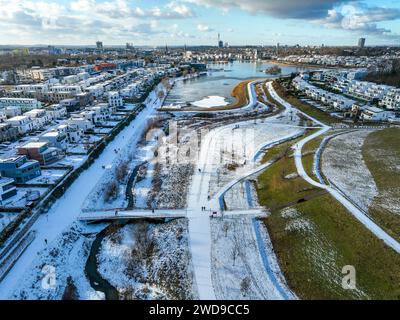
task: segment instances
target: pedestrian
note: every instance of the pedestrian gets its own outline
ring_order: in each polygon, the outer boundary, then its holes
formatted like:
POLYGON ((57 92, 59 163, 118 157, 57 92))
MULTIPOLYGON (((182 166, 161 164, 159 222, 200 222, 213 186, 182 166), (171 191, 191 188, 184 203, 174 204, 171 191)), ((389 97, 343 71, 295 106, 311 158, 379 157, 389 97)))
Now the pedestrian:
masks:
POLYGON ((154 208, 152 208, 152 212, 154 215, 154 208))
POLYGON ((119 215, 118 214, 118 210, 115 211, 115 216, 119 215))
POLYGON ((48 242, 47 239, 44 239, 46 246, 48 242))

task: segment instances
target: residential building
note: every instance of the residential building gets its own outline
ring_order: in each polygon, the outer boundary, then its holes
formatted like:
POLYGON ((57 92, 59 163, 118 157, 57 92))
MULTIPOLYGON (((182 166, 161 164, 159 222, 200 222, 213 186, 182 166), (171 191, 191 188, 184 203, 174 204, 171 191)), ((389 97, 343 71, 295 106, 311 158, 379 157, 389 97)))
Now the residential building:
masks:
POLYGON ((67 135, 57 130, 53 131, 52 131, 42 134, 39 141, 43 141, 48 142, 49 146, 57 148, 62 150, 66 150, 67 148, 68 138, 67 140, 67 135))
POLYGON ((38 161, 34 160, 28 160, 25 155, 20 155, 22 156, 18 156, 5 159, 0 159, 0 172, 2 177, 6 177, 13 178, 16 183, 21 183, 21 184, 25 183, 30 180, 41 175, 41 171, 40 166, 38 161))
POLYGON ((42 107, 40 102, 39 101, 35 99, 21 98, 7 98, 3 97, 5 98, 0 98, 0 109, 2 109, 8 107, 20 107, 22 111, 30 110, 34 109, 38 109, 42 107))
POLYGON ((8 123, 0 123, 0 142, 8 141, 12 141, 18 138, 19 132, 17 128, 12 126, 8 123))
POLYGON ((364 108, 364 109, 361 113, 361 119, 367 121, 386 121, 390 118, 395 118, 395 113, 391 111, 386 111, 376 107, 368 106, 364 108))
POLYGON ((14 196, 17 194, 17 190, 14 184, 14 179, 6 177, 0 177, 0 200, 1 204, 4 200, 10 199, 9 198, 14 196))
POLYGON ((29 159, 33 160, 37 160, 41 165, 47 165, 52 163, 60 158, 60 154, 59 149, 53 147, 49 147, 49 143, 45 141, 32 141, 34 142, 29 142, 24 145, 17 147, 17 155, 26 155, 29 159))
POLYGON ((118 108, 119 108, 123 107, 124 103, 122 98, 117 91, 111 91, 110 93, 109 91, 108 102, 109 106, 113 109, 115 110, 118 108))
POLYGON ((13 127, 17 128, 20 135, 21 134, 22 135, 35 129, 34 124, 31 118, 23 115, 22 116, 18 116, 11 118, 6 121, 6 123, 8 123, 13 127))

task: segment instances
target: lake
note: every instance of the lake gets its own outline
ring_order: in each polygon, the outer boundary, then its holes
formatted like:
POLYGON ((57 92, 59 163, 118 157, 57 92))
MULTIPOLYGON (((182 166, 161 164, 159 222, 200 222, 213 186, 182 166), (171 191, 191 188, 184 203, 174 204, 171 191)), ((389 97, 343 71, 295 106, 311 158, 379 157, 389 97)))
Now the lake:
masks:
MULTIPOLYGON (((277 75, 270 75, 260 71, 274 66, 273 64, 260 62, 246 62, 234 61, 236 62, 225 64, 209 64, 207 69, 212 70, 205 76, 183 81, 177 81, 165 100, 164 105, 175 105, 184 104, 188 102, 192 103, 203 99, 210 96, 224 97, 228 103, 235 102, 231 95, 232 89, 240 82, 247 79, 275 77, 277 75)), ((282 70, 282 75, 286 75, 306 69, 293 66, 279 66, 282 70)))

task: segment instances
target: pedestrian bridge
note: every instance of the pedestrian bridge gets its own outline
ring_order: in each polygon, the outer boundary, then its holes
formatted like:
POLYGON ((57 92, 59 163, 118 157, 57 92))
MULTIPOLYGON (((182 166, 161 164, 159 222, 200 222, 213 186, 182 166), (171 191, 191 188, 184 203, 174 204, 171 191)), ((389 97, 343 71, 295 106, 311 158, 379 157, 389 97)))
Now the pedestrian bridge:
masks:
POLYGON ((187 216, 187 210, 183 209, 164 209, 166 210, 160 209, 153 210, 139 209, 130 210, 126 209, 112 209, 114 210, 91 211, 83 211, 78 218, 79 221, 88 222, 107 220, 135 219, 151 218, 152 219, 178 218, 183 218, 187 216))

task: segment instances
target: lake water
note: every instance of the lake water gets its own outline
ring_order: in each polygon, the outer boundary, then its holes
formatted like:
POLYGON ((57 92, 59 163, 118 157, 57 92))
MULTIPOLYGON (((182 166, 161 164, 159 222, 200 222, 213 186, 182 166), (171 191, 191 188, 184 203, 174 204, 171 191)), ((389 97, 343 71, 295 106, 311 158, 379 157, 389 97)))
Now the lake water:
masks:
MULTIPOLYGON (((258 62, 244 62, 234 61, 236 62, 225 64, 211 64, 207 66, 211 70, 208 75, 197 78, 184 81, 178 81, 168 95, 165 101, 164 105, 175 105, 195 102, 203 99, 208 96, 217 96, 224 97, 229 102, 235 102, 231 95, 232 89, 240 82, 247 79, 275 77, 260 71, 274 66, 274 64, 258 62)), ((282 70, 282 75, 287 75, 293 72, 304 70, 303 68, 292 66, 279 66, 282 70)))

